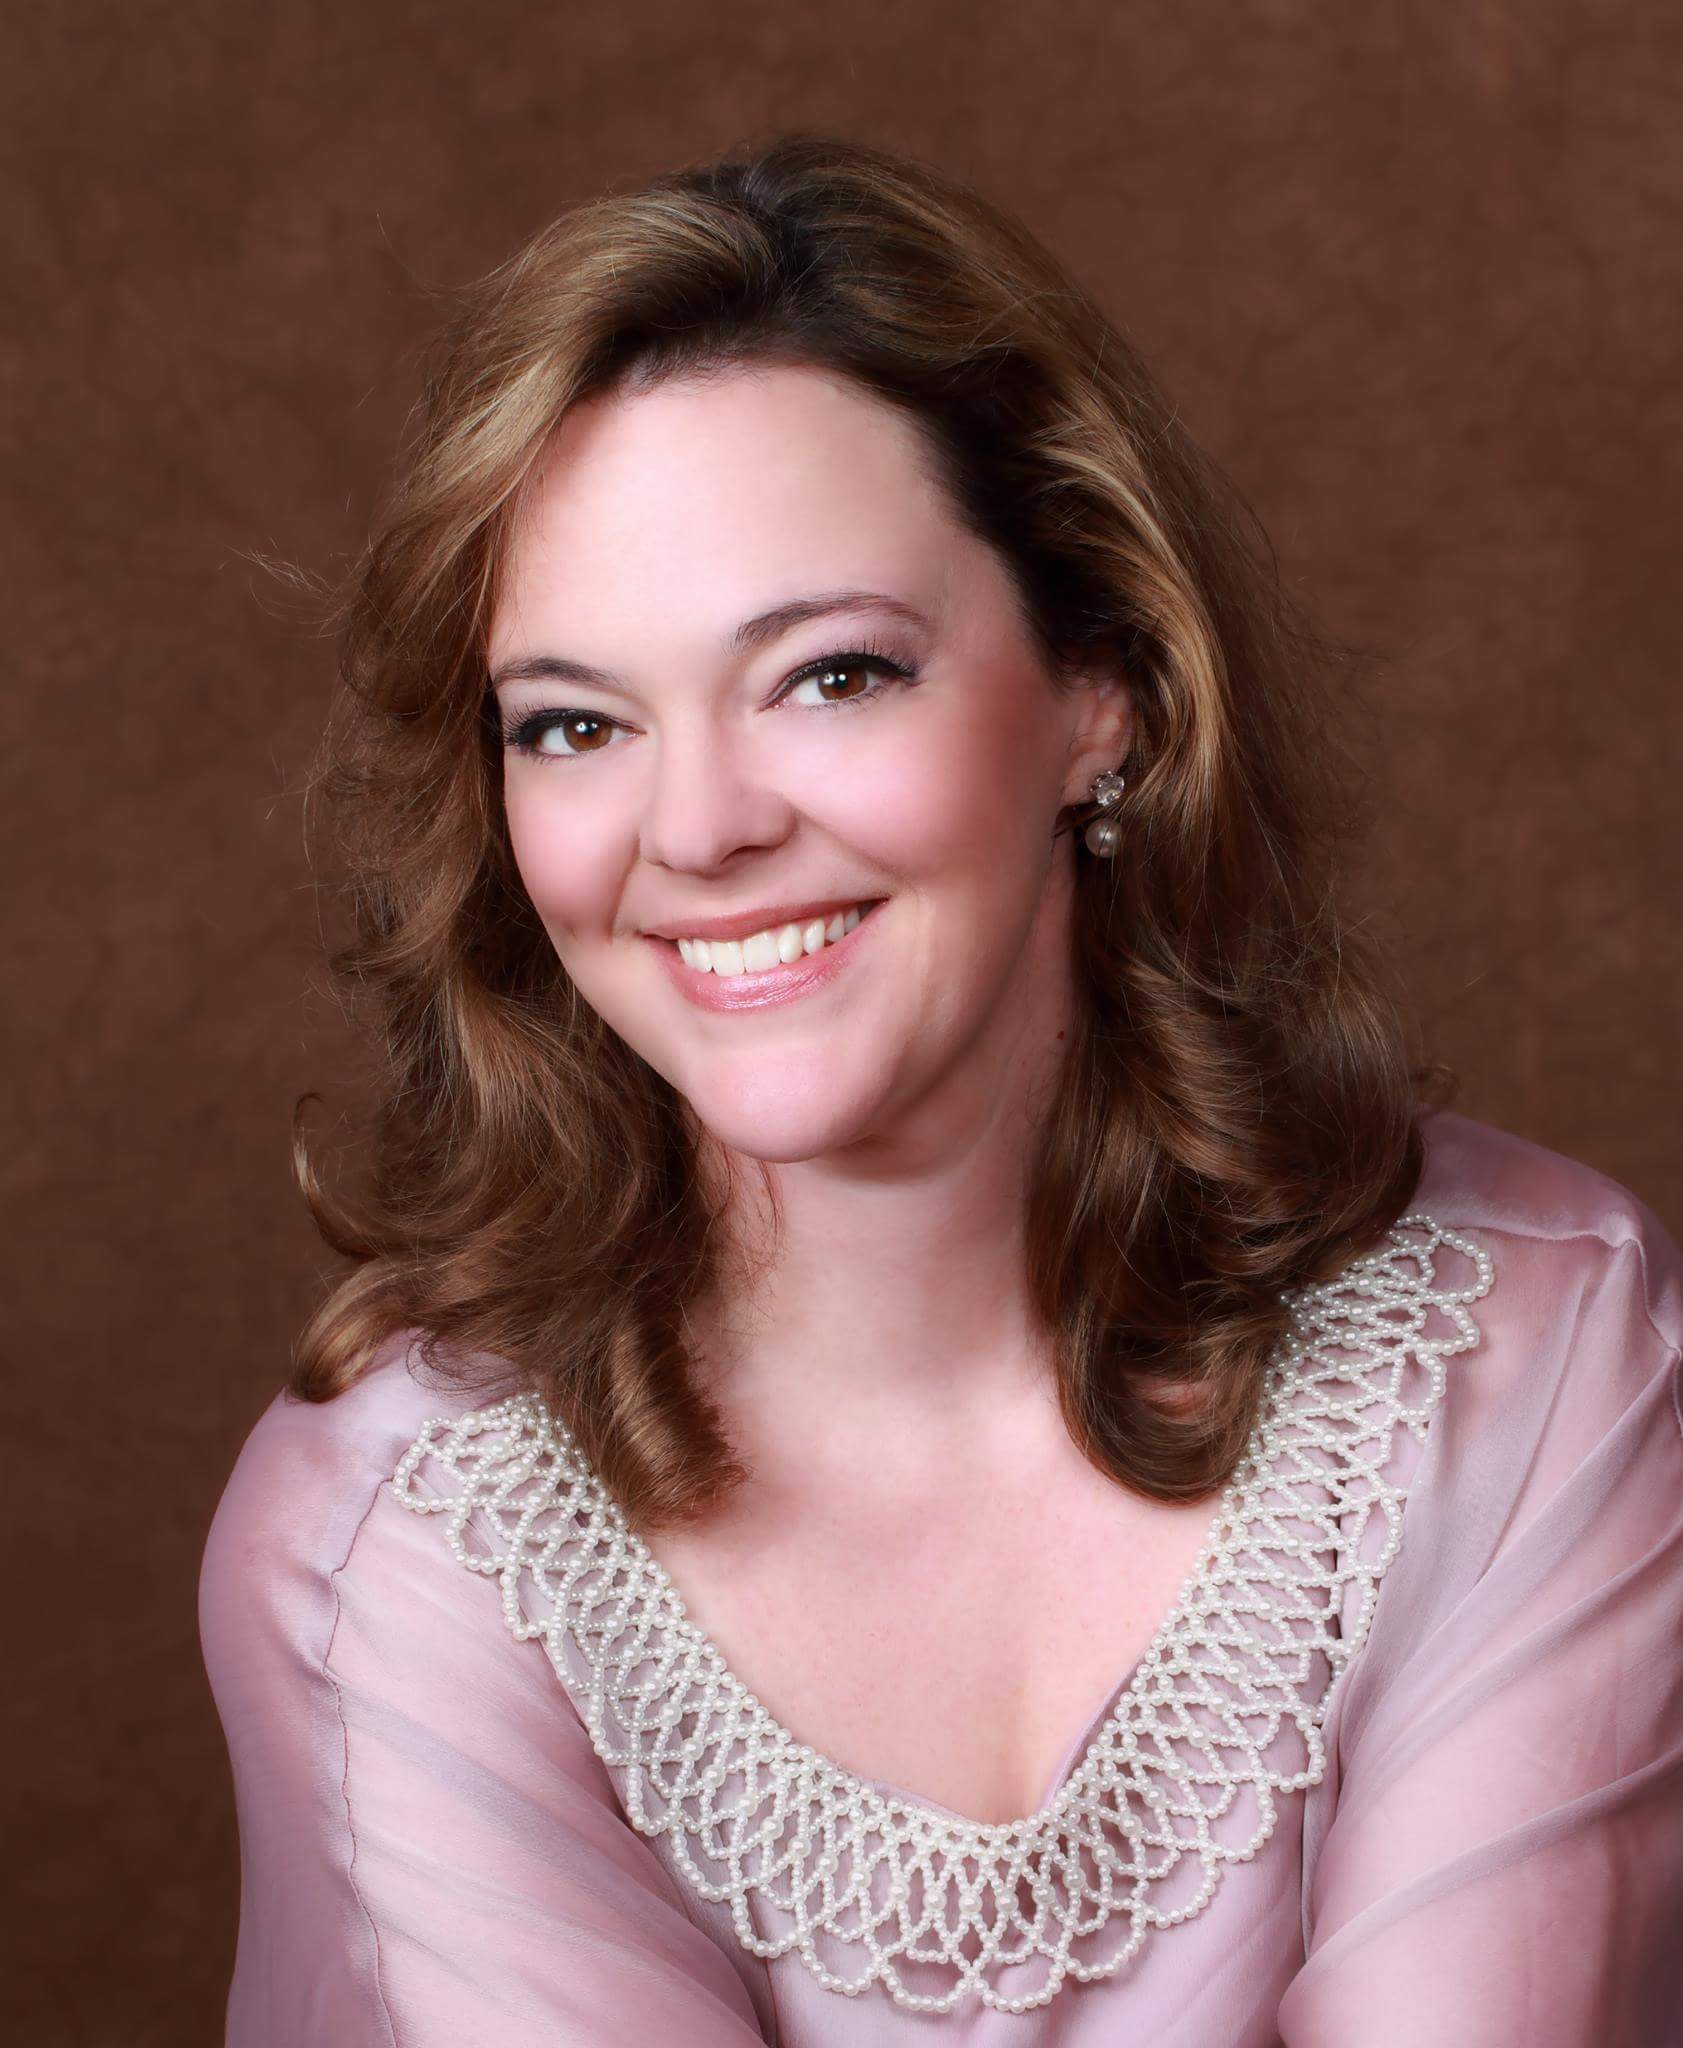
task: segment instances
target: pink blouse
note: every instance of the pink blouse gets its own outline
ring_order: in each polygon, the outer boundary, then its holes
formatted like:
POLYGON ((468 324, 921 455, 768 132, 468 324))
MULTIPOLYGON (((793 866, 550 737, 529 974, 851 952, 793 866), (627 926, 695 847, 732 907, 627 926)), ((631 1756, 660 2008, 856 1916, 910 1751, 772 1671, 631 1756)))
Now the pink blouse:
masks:
POLYGON ((430 1385, 404 1332, 351 1392, 322 1407, 278 1394, 250 1433, 209 1531, 199 1595, 203 1652, 231 1757, 242 1844, 241 1924, 227 2011, 231 2048, 745 2048, 910 2048, 918 2041, 1058 2048, 1658 2048, 1683 2041, 1683 1256, 1633 1196, 1585 1167, 1454 1115, 1429 1118, 1427 1176, 1386 1248, 1296 1301, 1258 1428, 1197 1564, 1149 1649, 1072 1740, 1035 1816, 990 1828, 813 1754, 739 1683, 542 1402, 430 1385))

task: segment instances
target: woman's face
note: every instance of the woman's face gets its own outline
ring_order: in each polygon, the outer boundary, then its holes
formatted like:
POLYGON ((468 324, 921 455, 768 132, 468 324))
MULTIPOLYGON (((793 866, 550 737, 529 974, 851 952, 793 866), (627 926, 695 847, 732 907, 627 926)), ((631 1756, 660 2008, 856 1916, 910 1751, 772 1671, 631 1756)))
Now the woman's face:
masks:
POLYGON ((487 652, 505 737, 504 796, 513 849, 528 894, 578 991, 728 1147, 770 1162, 812 1158, 898 1134, 910 1118, 989 1119, 1066 1023, 1071 846, 1055 815, 1126 751, 1127 695, 1110 677, 1060 696, 1037 661, 997 555, 961 527, 923 466, 914 428, 870 392, 823 371, 779 365, 593 399, 570 412, 550 447, 515 541, 487 652), (770 931, 739 956, 720 941, 770 931), (709 937, 705 968, 689 937, 709 937))

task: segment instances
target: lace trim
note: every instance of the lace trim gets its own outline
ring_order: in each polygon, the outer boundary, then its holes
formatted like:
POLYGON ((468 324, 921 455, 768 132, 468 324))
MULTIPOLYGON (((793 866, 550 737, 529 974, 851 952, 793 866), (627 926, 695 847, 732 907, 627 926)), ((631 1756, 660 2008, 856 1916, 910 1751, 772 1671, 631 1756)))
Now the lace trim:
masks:
POLYGON ((728 1905, 741 1946, 768 1962, 793 1950, 823 1986, 851 1997, 880 1982, 899 2006, 942 2014, 967 1995, 1011 2013, 1046 2005, 1065 1981, 1111 1977, 1156 1929, 1188 1921, 1210 1901, 1228 1864, 1254 1859, 1277 1825, 1277 1797, 1320 1782, 1327 1762, 1321 1732, 1334 1682, 1364 1641, 1379 1581, 1401 1545, 1404 1489, 1383 1477, 1399 1426, 1421 1440, 1444 1391, 1446 1358, 1479 1342, 1468 1306, 1491 1287, 1491 1259, 1476 1244, 1416 1212, 1390 1229, 1387 1245, 1321 1286, 1296 1292, 1250 1447, 1224 1492, 1206 1547, 1111 1713, 1057 1793, 1038 1813, 1013 1823, 975 1824, 887 1795, 796 1740, 731 1672, 561 1422, 535 1392, 424 1425, 387 1486, 407 1509, 445 1517, 444 1535, 463 1566, 500 1580, 505 1620, 516 1639, 541 1639, 604 1764, 625 1770, 620 1798, 640 1833, 661 1836, 699 1896, 728 1905), (1470 1260, 1477 1280, 1459 1289, 1436 1284, 1441 1247, 1470 1260), (1303 1747, 1300 1768, 1267 1760, 1288 1729, 1303 1747), (1386 1533, 1374 1558, 1358 1556, 1375 1512, 1386 1533), (1416 1402, 1401 1392, 1411 1360, 1427 1378, 1416 1402), (1354 1627, 1337 1633, 1346 1589, 1357 1591, 1354 1627), (1126 1939, 1102 1953, 1110 1921, 1126 1923, 1126 1939), (474 1516, 490 1545, 476 1551, 466 1531, 474 1516))

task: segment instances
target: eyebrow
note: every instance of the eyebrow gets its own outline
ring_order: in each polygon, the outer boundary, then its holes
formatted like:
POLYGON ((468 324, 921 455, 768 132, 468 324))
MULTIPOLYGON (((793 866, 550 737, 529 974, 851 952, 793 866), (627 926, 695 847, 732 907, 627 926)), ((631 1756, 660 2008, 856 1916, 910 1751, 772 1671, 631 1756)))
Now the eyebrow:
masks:
MULTIPOLYGON (((802 623, 841 612, 869 609, 884 612, 909 624, 927 628, 930 621, 910 604, 887 594, 861 590, 840 590, 791 599, 740 623, 727 644, 736 653, 755 652, 802 623)), ((625 677, 560 655, 534 654, 515 657, 500 665, 488 678, 490 689, 518 681, 551 680, 611 689, 629 689, 625 677)))

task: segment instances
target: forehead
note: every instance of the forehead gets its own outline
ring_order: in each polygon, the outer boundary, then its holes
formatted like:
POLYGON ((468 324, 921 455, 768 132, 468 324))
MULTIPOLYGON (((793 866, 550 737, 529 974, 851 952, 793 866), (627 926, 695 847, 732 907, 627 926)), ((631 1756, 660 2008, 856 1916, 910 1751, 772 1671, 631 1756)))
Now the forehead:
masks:
POLYGON ((565 620, 571 632, 599 624, 617 630, 670 609, 700 622, 729 622, 796 592, 842 586, 911 591, 934 603, 967 574, 986 573, 985 549, 958 521, 915 423, 862 387, 830 372, 781 364, 663 382, 645 391, 597 396, 574 407, 553 435, 520 507, 492 633, 493 652, 565 620))

